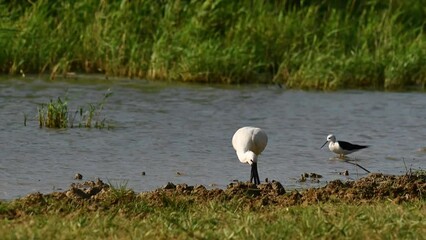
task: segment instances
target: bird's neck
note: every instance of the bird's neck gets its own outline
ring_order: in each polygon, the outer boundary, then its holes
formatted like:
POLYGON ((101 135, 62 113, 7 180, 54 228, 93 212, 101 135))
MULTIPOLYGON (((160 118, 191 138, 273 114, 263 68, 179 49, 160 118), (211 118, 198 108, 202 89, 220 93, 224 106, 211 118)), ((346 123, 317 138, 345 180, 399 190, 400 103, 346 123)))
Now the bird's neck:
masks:
POLYGON ((250 151, 239 151, 238 150, 237 155, 239 159, 242 163, 247 163, 251 165, 255 162, 257 162, 257 156, 254 152, 250 151))

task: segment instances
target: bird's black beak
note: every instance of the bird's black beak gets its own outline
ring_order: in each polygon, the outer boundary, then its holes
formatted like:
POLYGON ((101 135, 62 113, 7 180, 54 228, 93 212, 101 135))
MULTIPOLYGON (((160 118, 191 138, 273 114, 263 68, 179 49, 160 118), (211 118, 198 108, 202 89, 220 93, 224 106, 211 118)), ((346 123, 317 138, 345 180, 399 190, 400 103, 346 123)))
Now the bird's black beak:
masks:
POLYGON ((260 180, 257 167, 257 162, 253 162, 251 166, 251 171, 250 182, 252 183, 254 179, 254 184, 258 185, 259 183, 260 185, 260 180))
POLYGON ((327 140, 321 147, 320 149, 324 147, 328 142, 327 140))

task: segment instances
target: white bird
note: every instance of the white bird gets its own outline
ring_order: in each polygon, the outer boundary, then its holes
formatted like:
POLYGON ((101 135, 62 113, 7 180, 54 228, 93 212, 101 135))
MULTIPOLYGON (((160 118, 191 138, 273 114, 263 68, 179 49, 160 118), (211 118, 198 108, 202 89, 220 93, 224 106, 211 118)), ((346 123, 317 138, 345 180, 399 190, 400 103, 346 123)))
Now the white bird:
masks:
POLYGON ((266 146, 268 141, 268 138, 266 134, 262 129, 254 127, 242 127, 235 132, 232 139, 232 145, 235 150, 239 160, 243 163, 247 163, 251 165, 251 169, 250 182, 254 181, 255 184, 260 184, 257 166, 258 155, 262 153, 266 146))
POLYGON ((331 134, 327 136, 326 142, 322 145, 321 149, 323 147, 329 142, 329 146, 328 146, 330 150, 331 151, 339 155, 340 158, 344 158, 345 155, 355 152, 361 149, 367 148, 368 146, 353 144, 348 142, 342 141, 336 141, 336 137, 332 134, 331 134))

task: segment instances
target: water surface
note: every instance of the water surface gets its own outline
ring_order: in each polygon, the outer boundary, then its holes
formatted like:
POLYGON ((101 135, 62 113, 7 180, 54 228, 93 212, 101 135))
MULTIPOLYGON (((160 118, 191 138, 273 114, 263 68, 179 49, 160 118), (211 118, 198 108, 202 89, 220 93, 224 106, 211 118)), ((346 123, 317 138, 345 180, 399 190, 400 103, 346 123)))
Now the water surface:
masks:
POLYGON ((216 86, 155 83, 138 80, 108 80, 92 77, 51 81, 46 81, 38 77, 21 78, 0 78, 0 199, 12 199, 37 191, 45 193, 67 189, 76 173, 81 173, 86 181, 99 178, 116 186, 126 185, 138 192, 152 190, 169 182, 225 188, 227 184, 234 180, 248 181, 250 170, 249 165, 240 164, 231 145, 232 134, 241 126, 251 125, 264 128, 269 137, 269 144, 259 159, 259 173, 261 180, 266 178, 278 180, 288 189, 318 186, 335 179, 356 179, 366 174, 362 169, 335 159, 326 147, 319 149, 329 133, 334 133, 338 139, 369 145, 370 148, 351 154, 351 158, 370 171, 391 174, 403 174, 408 169, 425 169, 426 153, 418 150, 425 147, 426 125, 426 93, 399 93, 363 91, 321 92, 291 91, 272 86, 216 86), (111 89, 114 95, 108 99, 103 115, 114 128, 110 130, 73 128, 60 130, 39 128, 36 118, 38 104, 47 102, 52 98, 67 96, 70 109, 75 110, 84 104, 99 102, 107 89, 111 89), (314 172, 324 176, 319 184, 297 181, 303 172, 314 172), (338 175, 345 170, 350 172, 349 176, 338 175), (28 115, 27 126, 24 126, 24 114, 28 115))

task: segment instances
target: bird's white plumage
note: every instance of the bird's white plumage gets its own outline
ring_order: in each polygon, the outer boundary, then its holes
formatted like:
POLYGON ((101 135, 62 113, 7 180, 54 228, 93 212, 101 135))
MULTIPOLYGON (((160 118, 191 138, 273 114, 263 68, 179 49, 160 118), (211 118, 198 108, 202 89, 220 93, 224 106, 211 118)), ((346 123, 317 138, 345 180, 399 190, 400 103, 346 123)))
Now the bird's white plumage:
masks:
POLYGON ((341 148, 338 142, 330 142, 328 148, 329 146, 330 151, 331 151, 337 154, 342 155, 346 155, 353 152, 354 151, 351 151, 345 150, 341 148))
POLYGON ((328 148, 329 146, 330 151, 340 155, 341 154, 345 155, 351 152, 346 151, 340 147, 339 143, 336 141, 336 137, 333 135, 331 134, 327 136, 327 140, 329 143, 328 148))
POLYGON ((329 134, 327 137, 327 141, 325 142, 323 146, 328 142, 329 143, 328 147, 330 151, 340 155, 340 157, 344 157, 343 156, 354 152, 367 147, 368 146, 363 146, 350 143, 342 141, 337 141, 335 136, 333 134, 329 134), (345 145, 343 146, 341 146, 340 143, 343 144, 345 145))
POLYGON ((257 159, 258 155, 262 153, 265 148, 267 144, 268 139, 266 133, 262 129, 254 127, 242 127, 235 132, 232 139, 232 144, 237 154, 239 160, 243 163, 247 163, 251 165, 251 169, 250 182, 254 180, 254 184, 260 184, 260 180, 257 167, 257 159))
POLYGON ((232 141, 233 148, 234 148, 240 161, 243 163, 247 163, 252 164, 253 162, 257 162, 257 156, 261 154, 265 148, 268 142, 268 138, 266 134, 262 129, 255 127, 243 127, 238 129, 233 136, 232 141))

